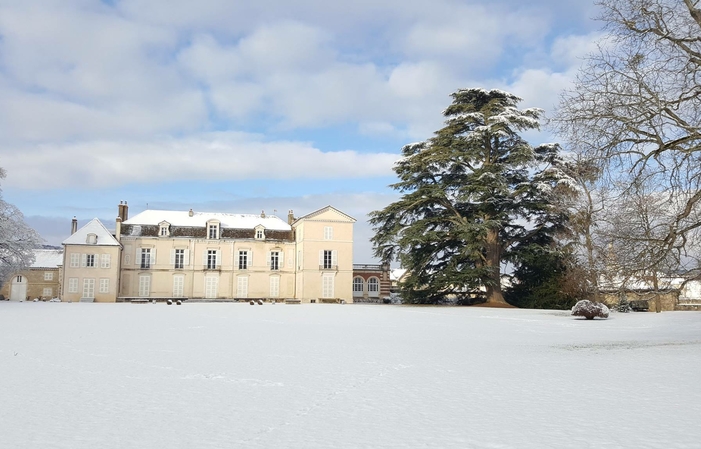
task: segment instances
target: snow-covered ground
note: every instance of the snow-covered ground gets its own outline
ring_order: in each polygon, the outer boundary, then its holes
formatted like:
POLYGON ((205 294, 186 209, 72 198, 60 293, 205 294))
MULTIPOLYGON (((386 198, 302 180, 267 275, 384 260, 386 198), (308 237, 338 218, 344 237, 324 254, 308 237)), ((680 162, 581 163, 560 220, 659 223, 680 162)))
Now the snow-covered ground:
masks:
POLYGON ((513 448, 701 448, 701 313, 685 312, 612 314, 609 320, 584 321, 570 317, 566 312, 469 308, 353 305, 310 305, 186 304, 181 306, 116 304, 18 303, 0 302, 0 448, 16 448, 513 448))

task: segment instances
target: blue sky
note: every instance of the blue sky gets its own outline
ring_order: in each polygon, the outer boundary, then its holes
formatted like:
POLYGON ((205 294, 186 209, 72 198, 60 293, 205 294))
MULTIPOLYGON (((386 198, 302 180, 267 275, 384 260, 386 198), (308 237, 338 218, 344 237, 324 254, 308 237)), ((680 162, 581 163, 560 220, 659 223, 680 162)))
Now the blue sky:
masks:
MULTIPOLYGON (((392 166, 404 144, 429 138, 442 124, 441 111, 449 104, 451 91, 468 87, 501 88, 523 97, 522 106, 553 110, 560 92, 571 85, 582 58, 593 49, 600 29, 593 3, 585 0, 483 1, 412 0, 300 1, 264 0, 253 2, 223 0, 0 0, 0 164, 8 173, 2 185, 4 199, 22 209, 28 222, 52 245, 67 237, 73 215, 82 223, 96 216, 112 227, 119 201, 128 200, 131 215, 148 208, 254 213, 277 211, 283 217, 290 208, 299 216, 330 204, 358 219, 354 259, 359 263, 372 261, 367 213, 397 199, 388 185, 394 181, 392 166)), ((556 139, 545 132, 526 136, 535 144, 556 139)))

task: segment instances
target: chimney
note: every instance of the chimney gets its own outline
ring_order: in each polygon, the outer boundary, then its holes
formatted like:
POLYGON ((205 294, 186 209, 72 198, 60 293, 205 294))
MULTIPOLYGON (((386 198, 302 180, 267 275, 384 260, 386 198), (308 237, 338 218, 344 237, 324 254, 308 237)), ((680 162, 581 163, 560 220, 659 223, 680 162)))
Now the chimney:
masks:
POLYGON ((115 237, 117 241, 120 241, 121 239, 121 224, 122 222, 121 217, 118 216, 116 219, 115 233, 115 237))
POLYGON ((120 201, 120 203, 118 207, 118 218, 119 216, 122 222, 128 220, 128 209, 127 202, 125 201, 120 201))
POLYGON ((77 230, 77 218, 74 216, 72 220, 71 229, 71 235, 73 235, 77 230))
POLYGON ((191 209, 193 208, 189 209, 188 215, 189 217, 193 217, 194 215, 193 209, 191 209))
POLYGON ((292 225, 291 224, 295 221, 294 213, 293 215, 293 210, 289 210, 288 213, 288 224, 292 225))

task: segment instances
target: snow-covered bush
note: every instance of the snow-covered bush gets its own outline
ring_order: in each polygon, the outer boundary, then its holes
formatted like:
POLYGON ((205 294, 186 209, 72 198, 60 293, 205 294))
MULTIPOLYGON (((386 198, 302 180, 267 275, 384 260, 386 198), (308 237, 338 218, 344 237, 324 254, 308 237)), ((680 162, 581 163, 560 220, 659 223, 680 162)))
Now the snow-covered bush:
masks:
POLYGON ((597 317, 605 319, 609 317, 609 309, 605 304, 594 302, 587 300, 581 300, 572 307, 572 315, 585 317, 587 320, 591 320, 597 317))

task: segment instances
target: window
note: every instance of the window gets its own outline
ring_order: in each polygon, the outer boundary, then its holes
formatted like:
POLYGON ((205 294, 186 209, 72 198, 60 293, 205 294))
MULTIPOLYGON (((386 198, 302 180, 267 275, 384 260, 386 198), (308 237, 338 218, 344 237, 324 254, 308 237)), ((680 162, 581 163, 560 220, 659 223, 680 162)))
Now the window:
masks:
POLYGON ((205 277, 205 298, 212 299, 216 298, 218 293, 218 282, 219 278, 215 276, 209 276, 205 277))
POLYGON ((236 297, 239 298, 247 298, 248 290, 248 277, 246 276, 240 276, 238 277, 237 278, 237 290, 236 297))
POLYGON ((379 289, 380 291, 379 284, 379 279, 375 277, 371 277, 368 281, 368 292, 369 296, 375 297, 379 297, 379 289))
POLYGON ((95 262, 96 256, 93 254, 85 254, 83 255, 84 259, 84 266, 87 267, 96 267, 95 262))
POLYGON ((219 237, 219 224, 217 223, 212 223, 208 224, 208 238, 211 239, 218 239, 219 237))
POLYGON ((22 283, 23 281, 23 277, 20 275, 19 274, 16 278, 16 282, 18 283, 22 283))
POLYGON ((49 288, 43 288, 43 291, 42 296, 45 297, 51 297, 53 296, 53 292, 52 288, 48 287, 49 288))
POLYGON ((281 253, 278 251, 271 251, 270 254, 270 262, 269 260, 270 269, 276 271, 280 269, 280 263, 281 253))
POLYGON ((132 249, 131 245, 126 245, 125 244, 123 254, 124 252, 124 264, 126 265, 130 265, 131 263, 131 259, 132 249))
POLYGON ((69 278, 68 281, 68 293, 77 293, 78 291, 78 278, 69 278))
POLYGON ((270 297, 273 298, 277 298, 279 297, 279 293, 280 277, 278 276, 271 276, 270 279, 270 297))
POLYGON ((159 229, 159 236, 160 236, 164 237, 169 235, 169 229, 168 225, 161 225, 159 229))
POLYGON ((255 232, 255 239, 261 240, 259 239, 264 239, 265 235, 264 234, 264 230, 262 229, 257 229, 255 232))
POLYGON ((184 295, 184 276, 180 275, 173 277, 173 296, 176 297, 183 297, 184 295))
POLYGON ((337 269, 337 250, 321 250, 320 253, 320 259, 319 263, 320 265, 320 269, 326 269, 324 270, 333 269, 337 269))
POLYGON ((152 259, 151 250, 150 248, 141 248, 141 258, 140 267, 143 269, 149 269, 151 266, 152 259))
POLYGON ((174 259, 173 264, 175 269, 180 269, 184 268, 185 253, 185 249, 175 249, 174 252, 174 259))
POLYGON ((150 294, 150 276, 146 275, 141 275, 143 276, 139 276, 139 290, 138 295, 141 297, 148 297, 150 294))
POLYGON ((84 279, 83 288, 83 292, 82 297, 85 298, 94 298, 95 292, 95 279, 84 279))
POLYGON ((218 251, 216 250, 207 250, 206 255, 206 268, 209 269, 216 269, 219 264, 218 257, 218 251))
POLYGON ((99 288, 99 293, 109 293, 109 279, 107 278, 102 278, 100 279, 99 288))
POLYGON ((102 254, 100 260, 100 267, 104 269, 110 268, 111 264, 111 255, 109 254, 102 254))
POLYGON ((334 274, 330 273, 324 273, 322 279, 322 298, 334 298, 334 274))
POLYGON ((353 281, 353 296, 363 296, 364 288, 364 281, 362 277, 355 277, 353 281))
POLYGON ((245 251, 241 250, 243 251, 239 251, 238 269, 241 270, 247 270, 249 267, 249 251, 245 251))
POLYGON ((70 253, 70 266, 71 268, 75 268, 79 267, 80 261, 80 255, 76 253, 72 253, 71 255, 70 253))
POLYGON ((332 240, 333 238, 333 227, 329 226, 325 226, 324 229, 324 240, 332 240))
POLYGON ((87 235, 86 242, 88 244, 96 244, 97 242, 97 235, 95 234, 91 233, 87 235))
POLYGON ((47 281, 52 281, 53 279, 53 272, 49 271, 48 272, 44 272, 44 280, 47 281))

